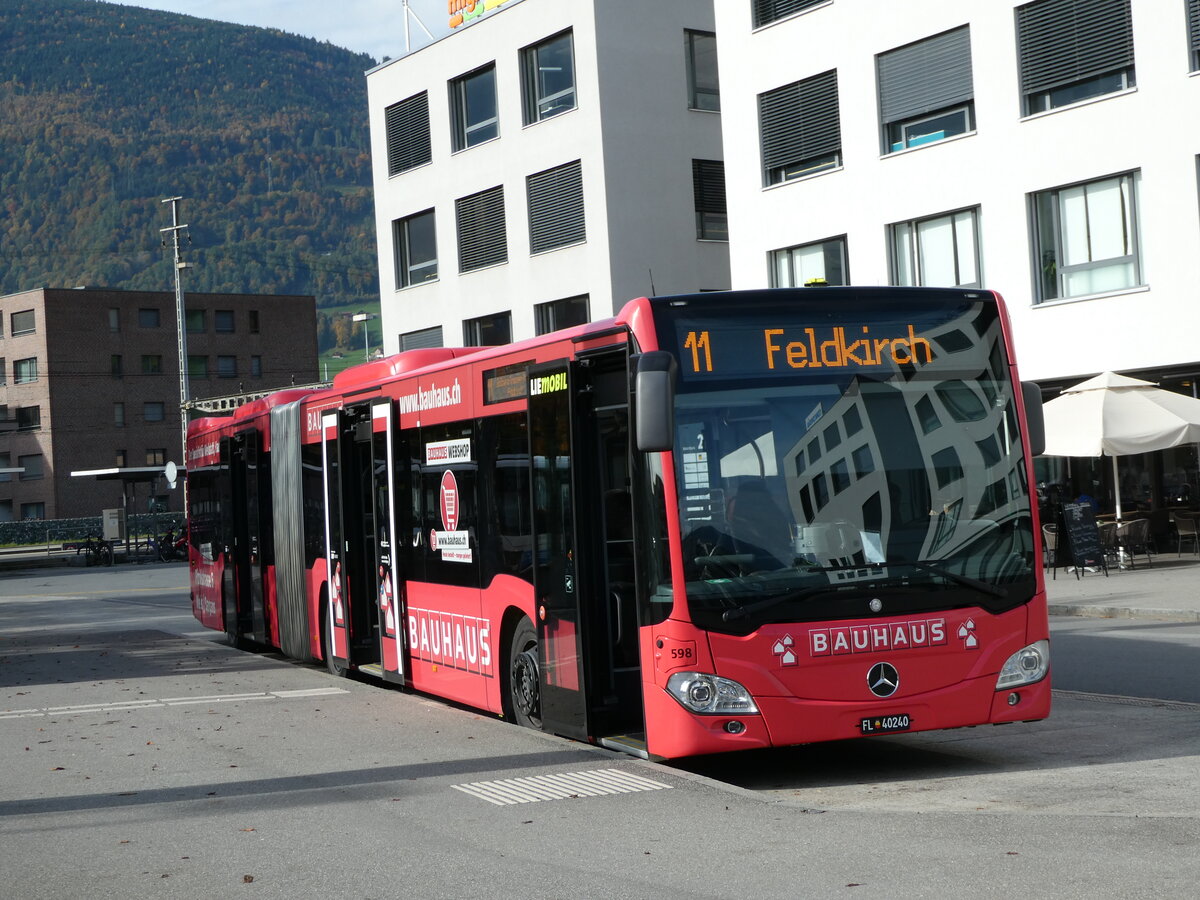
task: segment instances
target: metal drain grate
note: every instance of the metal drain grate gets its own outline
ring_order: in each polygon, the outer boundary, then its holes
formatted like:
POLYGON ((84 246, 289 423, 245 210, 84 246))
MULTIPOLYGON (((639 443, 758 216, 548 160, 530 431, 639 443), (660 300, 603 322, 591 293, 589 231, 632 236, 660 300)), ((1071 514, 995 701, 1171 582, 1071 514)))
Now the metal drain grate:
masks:
POLYGON ((499 806, 580 797, 671 789, 669 785, 616 769, 605 769, 585 772, 565 773, 453 785, 454 789, 499 806))

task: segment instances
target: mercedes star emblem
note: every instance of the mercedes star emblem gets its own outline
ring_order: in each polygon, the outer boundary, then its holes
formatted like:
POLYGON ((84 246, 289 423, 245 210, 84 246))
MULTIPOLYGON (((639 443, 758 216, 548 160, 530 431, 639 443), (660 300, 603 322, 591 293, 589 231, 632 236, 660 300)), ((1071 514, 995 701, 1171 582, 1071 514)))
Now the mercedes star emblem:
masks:
POLYGON ((868 686, 875 695, 881 697, 888 697, 895 693, 899 685, 899 676, 895 667, 888 663, 881 662, 872 666, 868 673, 867 680, 868 686))

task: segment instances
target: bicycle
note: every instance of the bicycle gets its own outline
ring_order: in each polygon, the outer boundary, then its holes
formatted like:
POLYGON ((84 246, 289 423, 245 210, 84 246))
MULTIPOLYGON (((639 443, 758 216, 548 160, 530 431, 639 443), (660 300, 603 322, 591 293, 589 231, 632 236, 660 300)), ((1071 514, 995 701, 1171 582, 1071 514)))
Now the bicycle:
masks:
POLYGON ((67 550, 72 546, 76 549, 77 555, 81 553, 85 554, 85 564, 89 566, 98 565, 109 566, 113 565, 113 548, 112 543, 90 535, 84 541, 71 544, 63 545, 67 550))

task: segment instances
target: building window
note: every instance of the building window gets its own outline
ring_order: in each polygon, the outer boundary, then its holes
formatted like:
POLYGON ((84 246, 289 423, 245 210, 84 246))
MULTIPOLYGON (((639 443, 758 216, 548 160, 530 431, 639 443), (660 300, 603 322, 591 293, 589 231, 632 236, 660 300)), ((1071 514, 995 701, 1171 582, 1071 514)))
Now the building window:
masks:
POLYGON ((7 385, 7 363, 5 357, 0 357, 0 386, 7 385))
POLYGON ((121 331, 120 324, 120 308, 108 308, 108 317, 109 329, 111 333, 118 333, 121 331))
POLYGON ((20 509, 21 519, 24 521, 40 521, 45 519, 45 502, 36 502, 22 503, 20 509))
POLYGON ((1045 301, 1127 289, 1142 284, 1138 229, 1138 174, 1130 173, 1038 193, 1032 199, 1035 237, 1035 269, 1038 273, 1038 301, 1045 301))
POLYGON ((119 449, 115 451, 114 464, 117 468, 125 468, 127 465, 127 451, 124 449, 119 449))
POLYGON ((443 335, 441 325, 429 328, 399 334, 399 348, 401 352, 413 349, 438 348, 443 346, 443 335))
POLYGON ((13 367, 13 378, 14 384, 19 384, 35 382, 38 380, 38 362, 36 357, 14 360, 13 367))
POLYGON ((232 355, 217 355, 217 375, 221 378, 231 378, 237 376, 237 357, 232 355))
POLYGON ((165 420, 165 404, 162 402, 145 402, 143 405, 143 415, 144 421, 149 423, 156 422, 161 422, 165 420))
POLYGON ((587 294, 535 305, 535 326, 538 336, 570 327, 585 324, 590 321, 589 304, 589 297, 587 294))
POLYGON ((693 159, 692 164, 694 202, 695 206, 697 237, 702 240, 728 241, 728 234, 724 164, 719 160, 699 160, 693 159))
POLYGON ((511 322, 511 312, 504 312, 463 321, 464 345, 469 346, 498 346, 510 343, 512 339, 511 322))
POLYGON ((113 419, 115 427, 125 427, 126 423, 125 412, 125 404, 122 402, 114 402, 113 407, 113 419))
POLYGON ((40 410, 40 406, 30 406, 16 408, 16 425, 18 431, 31 431, 39 429, 41 425, 40 410))
POLYGON ((524 111, 524 122, 527 126, 576 108, 576 96, 572 33, 568 31, 521 50, 522 60, 524 111))
POLYGON ((457 227, 459 272, 465 272, 507 262, 507 244, 503 186, 498 186, 455 201, 457 227))
POLYGON ((110 371, 111 375, 118 378, 123 377, 123 357, 119 354, 112 354, 110 361, 110 371))
MULTIPOLYGON (((11 482, 12 478, 12 473, 3 471, 12 467, 10 452, 0 453, 0 482, 11 482)), ((3 414, 3 408, 0 406, 0 422, 3 422, 7 414, 3 414)), ((5 521, 1 515, 0 521, 5 521)))
POLYGON ((753 24, 755 28, 771 23, 816 6, 827 4, 831 0, 753 0, 752 6, 753 16, 753 24))
POLYGON ((205 355, 188 355, 188 377, 196 379, 205 379, 209 378, 209 368, 208 357, 205 355))
POLYGON ((18 468, 22 468, 25 470, 19 474, 19 481, 41 480, 44 476, 44 458, 42 454, 31 454, 18 457, 18 468))
POLYGON ((249 321, 249 333, 256 334, 260 333, 260 321, 259 310, 252 310, 254 309, 248 311, 249 321))
POLYGON ((145 459, 145 465, 150 466, 165 466, 167 458, 167 448, 156 448, 154 449, 147 449, 145 459))
POLYGON ((948 214, 890 225, 892 258, 892 283, 900 286, 982 287, 980 260, 979 208, 973 208, 948 214))
POLYGON ((1025 116, 1133 87, 1135 83, 1133 40, 1129 0, 1039 0, 1015 8, 1020 78, 1025 116))
POLYGON ((428 163, 432 161, 428 101, 427 92, 422 92, 385 108, 385 113, 388 171, 389 177, 428 163))
POLYGON ((14 337, 26 334, 35 333, 36 329, 35 310, 26 310, 12 313, 10 321, 10 334, 14 337))
POLYGON ((141 308, 138 312, 138 321, 139 327, 146 328, 156 328, 160 327, 160 310, 156 308, 141 308))
POLYGON ((835 168, 841 164, 837 72, 833 70, 761 94, 758 98, 764 180, 765 185, 776 184, 835 168))
POLYGON ((720 111, 718 60, 715 34, 699 31, 685 30, 685 36, 688 71, 689 108, 697 110, 720 111))
POLYGON ((528 176, 527 181, 530 239, 530 253, 536 253, 584 241, 586 234, 581 164, 578 160, 568 164, 528 176))
POLYGON ((771 256, 771 283, 773 287, 797 287, 811 284, 848 285, 847 239, 843 236, 772 251, 771 256))
POLYGON ((452 145, 455 152, 498 137, 498 116, 495 73, 495 64, 489 65, 456 79, 450 83, 450 103, 452 119, 452 145))
POLYGON ((141 355, 141 373, 144 375, 155 375, 162 374, 163 370, 163 359, 162 355, 141 355))
POLYGON ((972 65, 969 27, 964 27, 916 42, 879 55, 876 61, 884 153, 892 152, 929 143, 974 130, 974 116, 972 65))
POLYGON ((228 334, 235 332, 235 314, 233 310, 218 310, 214 310, 214 332, 228 334))
POLYGON ((1187 0, 1188 35, 1190 55, 1189 61, 1190 71, 1200 71, 1200 0, 1187 0))
POLYGON ((204 333, 206 330, 206 311, 201 309, 185 310, 186 330, 189 333, 204 333))
POLYGON ((262 357, 258 355, 252 355, 251 359, 250 376, 257 378, 261 378, 263 374, 262 363, 262 357))
POLYGON ((438 267, 434 211, 431 209, 393 222, 393 235, 396 265, 396 284, 398 289, 437 279, 438 267))

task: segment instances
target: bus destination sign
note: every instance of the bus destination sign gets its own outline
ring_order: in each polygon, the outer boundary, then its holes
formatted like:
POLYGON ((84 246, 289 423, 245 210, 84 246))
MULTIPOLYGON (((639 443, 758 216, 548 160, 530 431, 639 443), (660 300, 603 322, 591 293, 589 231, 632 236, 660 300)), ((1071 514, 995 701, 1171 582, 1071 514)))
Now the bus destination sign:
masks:
POLYGON ((886 323, 886 328, 864 324, 827 326, 727 328, 718 323, 701 323, 681 321, 676 324, 683 377, 727 377, 751 375, 777 375, 808 369, 876 370, 893 368, 898 365, 926 365, 934 359, 933 345, 912 324, 886 323))

